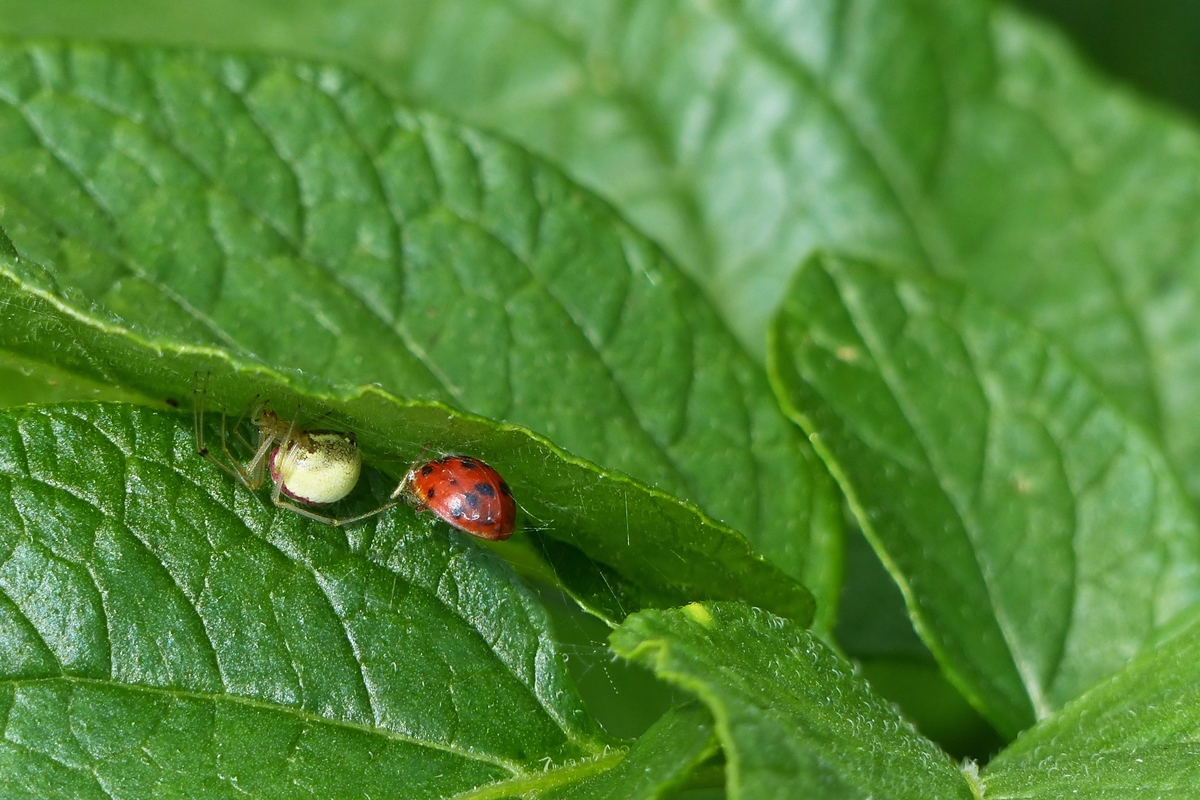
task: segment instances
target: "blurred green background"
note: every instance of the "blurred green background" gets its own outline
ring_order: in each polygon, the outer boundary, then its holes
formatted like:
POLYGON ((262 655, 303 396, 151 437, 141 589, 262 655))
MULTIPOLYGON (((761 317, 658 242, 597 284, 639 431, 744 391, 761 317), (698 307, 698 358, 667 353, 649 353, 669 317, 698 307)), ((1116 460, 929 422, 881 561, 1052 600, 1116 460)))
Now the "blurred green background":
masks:
POLYGON ((1071 36, 1088 59, 1106 72, 1142 92, 1200 117, 1200 27, 1200 4, 1194 0, 1047 0, 1020 0, 1016 4, 1056 24, 1071 36))
MULTIPOLYGON (((0 0, 0 34, 97 37, 162 43, 255 46, 313 56, 337 56, 348 62, 402 63, 407 45, 402 31, 404 19, 419 19, 427 10, 427 3, 402 0, 363 0, 349 5, 338 0, 298 0, 286 4, 271 0, 206 0, 196 3, 180 3, 173 0, 124 0, 120 2, 81 0, 0 0), (375 51, 367 55, 344 46, 348 40, 375 51), (385 17, 398 25, 369 24, 385 17)), ((1200 110, 1200 3, 1192 0, 1013 0, 1015 4, 1064 29, 1092 63, 1139 91, 1197 115, 1200 110)))

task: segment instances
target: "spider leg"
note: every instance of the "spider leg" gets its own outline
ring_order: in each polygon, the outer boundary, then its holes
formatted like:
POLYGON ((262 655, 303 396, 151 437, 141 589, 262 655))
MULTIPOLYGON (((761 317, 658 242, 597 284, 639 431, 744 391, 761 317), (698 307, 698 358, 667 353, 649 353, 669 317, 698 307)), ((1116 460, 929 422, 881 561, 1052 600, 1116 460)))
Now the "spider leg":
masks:
POLYGON ((270 431, 266 425, 259 424, 259 445, 251 461, 246 465, 246 469, 253 475, 258 487, 262 485, 264 469, 267 465, 267 457, 272 445, 278 440, 281 459, 290 452, 291 444, 298 438, 296 434, 299 415, 299 408, 297 412, 282 439, 273 425, 270 431))
POLYGON ((239 480, 239 482, 245 483, 245 476, 241 474, 238 464, 224 447, 226 457, 230 460, 227 462, 218 457, 218 455, 205 446, 197 449, 198 454, 224 471, 239 480))
POLYGON ((235 426, 230 434, 231 438, 235 439, 239 446, 248 451, 256 451, 256 446, 250 443, 250 442, 242 433, 239 426, 235 426))
POLYGON ((328 410, 319 416, 306 426, 310 430, 324 420, 331 416, 333 412, 332 410, 328 410))
POLYGON ((203 384, 201 384, 198 370, 193 377, 193 417, 197 454, 209 461, 244 484, 248 485, 247 476, 241 471, 241 466, 226 446, 225 415, 222 414, 222 449, 227 461, 223 461, 206 446, 205 439, 205 416, 207 396, 211 371, 206 372, 203 384))
POLYGON ((400 501, 393 501, 386 503, 375 509, 352 517, 340 518, 319 514, 297 504, 280 496, 276 497, 273 492, 272 500, 277 507, 287 509, 307 518, 336 527, 348 525, 380 514, 397 505, 400 501))
POLYGON ((256 394, 242 411, 235 424, 235 428, 240 428, 244 420, 249 415, 252 420, 257 420, 259 414, 265 406, 267 402, 259 400, 260 395, 256 394))
POLYGON ((261 478, 241 463, 234 455, 229 446, 229 435, 227 425, 227 416, 222 412, 221 431, 221 441, 222 451, 228 460, 227 464, 223 464, 227 471, 232 471, 240 482, 253 491, 261 487, 262 483, 261 478))
POLYGON ((397 502, 409 501, 412 505, 408 490, 415 475, 415 468, 409 470, 404 476, 390 495, 390 499, 397 502))
POLYGON ((399 504, 399 501, 390 501, 375 509, 352 517, 336 519, 331 524, 337 526, 344 526, 381 514, 399 504))
POLYGON ((252 421, 257 421, 261 412, 267 403, 259 400, 260 395, 256 394, 247 405, 243 409, 232 429, 232 434, 245 449, 249 451, 256 451, 256 446, 251 444, 241 432, 243 427, 243 423, 248 415, 252 421))
POLYGON ((235 466, 226 463, 219 459, 212 453, 207 451, 201 454, 204 458, 249 488, 251 488, 246 476, 242 474, 236 461, 232 462, 235 466))
POLYGON ((204 444, 204 406, 209 390, 209 379, 212 373, 205 374, 203 390, 199 386, 199 373, 193 376, 192 397, 199 396, 193 416, 193 421, 196 426, 196 452, 219 469, 248 488, 254 488, 250 479, 238 461, 229 450, 226 435, 226 415, 221 414, 221 451, 227 459, 223 461, 204 444))
POLYGON ((207 371, 202 390, 200 386, 199 372, 195 371, 193 377, 193 411, 194 433, 196 443, 197 453, 202 456, 208 456, 208 450, 204 442, 204 417, 208 387, 211 372, 207 371))
POLYGON ((399 504, 399 500, 392 500, 370 511, 347 518, 341 518, 320 514, 310 510, 282 496, 282 481, 275 481, 271 499, 275 506, 292 511, 300 515, 318 522, 336 527, 347 525, 356 522, 378 515, 399 504))
MULTIPOLYGON (((276 435, 260 430, 259 439, 259 444, 252 459, 243 468, 247 474, 248 484, 257 490, 264 483, 264 474, 267 463, 267 456, 276 440, 276 435)), ((279 447, 284 448, 286 443, 281 443, 279 447)))

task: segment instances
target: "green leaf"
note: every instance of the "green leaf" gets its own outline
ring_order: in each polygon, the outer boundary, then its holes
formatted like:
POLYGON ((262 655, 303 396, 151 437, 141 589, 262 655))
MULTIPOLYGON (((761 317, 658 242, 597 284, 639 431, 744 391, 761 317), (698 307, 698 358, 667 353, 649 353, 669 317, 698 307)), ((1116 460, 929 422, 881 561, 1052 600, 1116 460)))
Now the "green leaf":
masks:
POLYGON ((1189 799, 1200 793, 1200 768, 1197 759, 1200 724, 1200 686, 1196 680, 1196 666, 1200 659, 1200 626, 1194 625, 1158 649, 1148 651, 1118 673, 1026 733, 988 765, 983 777, 988 800, 1077 797, 1100 798, 1152 797, 1189 799))
POLYGON ((676 610, 648 610, 631 616, 610 638, 618 654, 651 667, 659 676, 696 694, 711 709, 727 759, 728 791, 731 798, 811 797, 822 798, 972 798, 971 786, 937 747, 917 734, 888 703, 872 693, 854 669, 804 629, 762 611, 734 603, 692 604, 676 610))
POLYGON ((46 364, 18 357, 0 350, 0 407, 27 404, 61 402, 82 399, 150 403, 148 398, 89 380, 78 375, 46 364))
POLYGON ((235 789, 252 795, 437 797, 511 782, 549 789, 615 765, 620 759, 582 706, 549 633, 546 612, 505 564, 469 539, 402 508, 348 530, 321 525, 275 508, 196 454, 191 425, 181 414, 115 404, 77 404, 0 412, 0 704, 6 724, 0 751, 0 775, 28 796, 220 796, 235 789))
POLYGON ((608 208, 523 151, 483 134, 391 103, 369 83, 337 67, 227 55, 12 43, 0 49, 0 222, 18 257, 9 260, 3 292, 15 322, 0 328, 0 346, 151 394, 177 397, 187 391, 193 371, 213 368, 215 407, 236 411, 257 391, 282 408, 301 400, 316 413, 334 408, 373 451, 414 458, 422 444, 447 449, 474 448, 508 477, 536 525, 640 586, 642 602, 681 602, 696 597, 744 598, 806 622, 812 599, 752 553, 733 526, 788 574, 817 586, 830 623, 839 580, 837 503, 823 468, 772 400, 764 375, 741 350, 693 283, 608 208), (505 420, 542 435, 485 425, 452 409, 505 420), (691 501, 724 524, 715 524, 675 498, 691 501))
POLYGON ((678 785, 688 770, 713 753, 715 746, 712 717, 702 706, 694 704, 669 711, 638 740, 619 764, 611 769, 573 785, 554 789, 536 796, 541 800, 637 800, 662 797, 664 792, 678 785))
POLYGON ((1200 598, 1200 534, 1192 507, 1153 439, 1122 415, 1061 350, 984 299, 948 284, 898 277, 871 265, 832 257, 812 260, 801 272, 773 327, 770 368, 778 393, 830 463, 866 532, 897 574, 922 637, 966 694, 1008 735, 1051 713, 1150 644, 1179 611, 1200 598))
MULTIPOLYGON (((1129 417, 1158 435, 1195 503, 1200 499, 1200 432, 1194 422, 1200 409, 1200 325, 1196 305, 1200 257, 1192 236, 1200 170, 1200 143, 1193 123, 1182 121, 1095 78, 1055 34, 1002 10, 997 19, 995 42, 1004 69, 1003 96, 1047 135, 1063 173, 1052 197, 1055 206, 1078 209, 1070 216, 1043 205, 1032 205, 1021 216, 1054 212, 1038 225, 1049 245, 1067 227, 1080 244, 1067 254, 1036 241, 1023 249, 1018 242, 1008 251, 1028 266, 1032 281, 1060 294, 1059 304, 1078 308, 1075 316, 1094 321, 1078 326, 1080 339, 1091 328, 1095 343, 1071 348, 1112 399, 1129 417), (1096 265, 1097 281, 1056 284, 1040 266, 1059 263, 1060 256, 1096 265), (1111 345, 1104 342, 1120 328, 1133 330, 1134 342, 1111 345), (1105 310, 1093 300, 1112 293, 1116 300, 1105 310)), ((1057 329, 1075 323, 1069 318, 1054 320, 1049 310, 1035 309, 1025 312, 1035 325, 1057 336, 1057 329)), ((1045 192, 1042 174, 1030 171, 1028 195, 1045 192)), ((1014 282, 1008 293, 1008 306, 1020 309, 1023 290, 1014 282)), ((1003 152, 1019 164, 1024 148, 1019 140, 1003 152)), ((979 211, 983 215, 993 213, 996 203, 1011 202, 998 197, 979 211)), ((985 175, 967 176, 968 181, 990 180, 994 167, 985 175)))
POLYGON ((1196 427, 1200 339, 1193 219, 1200 185, 1200 148, 1193 128, 1098 80, 1057 37, 1001 4, 956 0, 858 4, 777 0, 701 3, 418 0, 401 4, 366 0, 344 5, 302 0, 282 11, 270 2, 206 0, 181 11, 174 3, 0 1, 0 26, 13 32, 232 45, 350 60, 393 90, 505 135, 550 158, 612 202, 701 281, 751 352, 763 352, 763 333, 797 266, 817 249, 924 267, 970 285, 1040 330, 1079 361, 1121 410, 1163 441, 1195 498, 1200 496, 1200 427, 1196 427))

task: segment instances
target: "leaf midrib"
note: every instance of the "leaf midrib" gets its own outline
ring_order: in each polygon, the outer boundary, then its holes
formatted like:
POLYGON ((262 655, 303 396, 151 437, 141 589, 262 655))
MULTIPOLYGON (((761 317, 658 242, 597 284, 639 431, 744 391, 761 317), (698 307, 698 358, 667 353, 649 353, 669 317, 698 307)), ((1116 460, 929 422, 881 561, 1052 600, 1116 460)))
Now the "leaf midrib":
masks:
POLYGON ((536 773, 527 772, 520 764, 484 753, 460 748, 449 744, 425 740, 392 730, 319 715, 301 708, 276 704, 254 698, 229 693, 208 693, 182 689, 125 683, 112 679, 103 679, 61 674, 62 675, 33 678, 0 678, 0 684, 17 688, 44 684, 63 683, 137 693, 159 697, 217 703, 224 702, 257 710, 290 715, 303 722, 367 734, 399 743, 420 746, 445 752, 467 760, 480 762, 508 770, 515 778, 536 773))
MULTIPOLYGON (((939 490, 951 505, 961 526, 976 574, 988 597, 995 621, 1003 637, 1011 664, 1020 678, 1023 690, 1036 716, 1043 716, 1043 710, 1035 703, 1025 670, 1018 664, 1016 638, 1002 606, 997 602, 997 591, 989 579, 989 574, 980 560, 981 555, 968 529, 976 526, 972 515, 960 505, 958 493, 951 490, 930 454, 930 447, 922 425, 916 425, 907 393, 898 391, 895 385, 904 383, 897 376, 890 357, 880 356, 878 339, 866 332, 860 324, 852 303, 848 302, 840 282, 835 278, 832 282, 842 307, 846 309, 855 330, 870 352, 872 361, 880 366, 879 374, 914 435, 928 469, 936 482, 939 490)), ((992 686, 1006 695, 1004 684, 992 679, 992 686)), ((981 391, 989 416, 992 412, 990 400, 981 391)), ((971 376, 978 382, 978 372, 971 376)), ((906 315, 905 326, 910 321, 906 315)), ((958 327, 951 326, 957 333, 958 327)))

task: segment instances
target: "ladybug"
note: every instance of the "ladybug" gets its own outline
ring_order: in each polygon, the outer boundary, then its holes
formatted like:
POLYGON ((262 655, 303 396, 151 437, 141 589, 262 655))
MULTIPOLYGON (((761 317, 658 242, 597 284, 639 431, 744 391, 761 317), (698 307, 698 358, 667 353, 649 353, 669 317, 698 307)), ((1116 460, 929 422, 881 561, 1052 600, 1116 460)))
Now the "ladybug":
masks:
POLYGON ((516 506, 510 488, 496 470, 480 460, 464 456, 450 455, 411 468, 392 497, 402 496, 419 510, 429 510, 453 527, 486 540, 498 541, 507 539, 515 528, 516 506))

